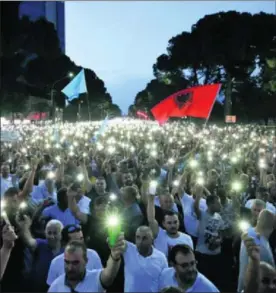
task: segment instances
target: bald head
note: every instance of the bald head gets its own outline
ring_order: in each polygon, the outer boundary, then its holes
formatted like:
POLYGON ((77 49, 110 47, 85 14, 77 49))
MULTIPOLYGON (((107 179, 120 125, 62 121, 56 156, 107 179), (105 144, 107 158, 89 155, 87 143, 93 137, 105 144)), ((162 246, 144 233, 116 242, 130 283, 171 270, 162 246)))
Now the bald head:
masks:
POLYGON ((144 256, 149 256, 152 252, 152 247, 154 239, 152 231, 149 227, 145 226, 141 226, 137 229, 136 233, 136 237, 135 241, 137 249, 140 254, 144 256))
POLYGON ((257 222, 257 228, 259 232, 264 233, 265 231, 265 235, 263 236, 269 237, 272 232, 274 228, 274 224, 275 218, 274 214, 268 210, 265 209, 260 212, 257 222))
POLYGON ((149 228, 151 227, 145 226, 141 226, 137 229, 137 233, 141 233, 151 235, 153 238, 153 234, 151 229, 149 228))

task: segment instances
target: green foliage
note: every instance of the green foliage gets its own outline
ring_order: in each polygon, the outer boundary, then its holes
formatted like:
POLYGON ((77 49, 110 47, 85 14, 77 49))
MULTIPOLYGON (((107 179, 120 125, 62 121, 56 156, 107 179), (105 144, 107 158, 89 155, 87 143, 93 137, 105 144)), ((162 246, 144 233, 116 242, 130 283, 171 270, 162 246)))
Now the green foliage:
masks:
MULTIPOLYGON (((65 103, 65 96, 60 92, 70 80, 65 76, 70 72, 77 74, 82 68, 76 65, 68 56, 64 55, 60 49, 58 37, 53 24, 44 19, 40 19, 33 22, 27 17, 23 17, 22 19, 5 17, 5 23, 0 26, 6 28, 1 32, 3 43, 1 46, 1 86, 3 91, 11 93, 20 93, 26 97, 30 95, 51 100, 51 90, 54 83, 54 99, 57 107, 64 107, 65 103), (11 26, 16 29, 7 29, 11 26), (61 80, 60 82, 55 82, 61 80)), ((81 95, 77 102, 82 102, 87 104, 87 97, 92 106, 90 107, 91 111, 99 104, 107 103, 112 105, 112 98, 106 89, 103 81, 91 69, 85 69, 87 87, 88 89, 88 95, 81 95)), ((14 106, 14 99, 9 99, 3 105, 2 111, 9 111, 14 106)), ((1 5, 2 12, 4 15, 8 5, 1 5)), ((114 110, 117 106, 110 107, 114 110)), ((93 115, 97 117, 100 115, 93 115)))
MULTIPOLYGON (((149 83, 144 90, 137 94, 134 105, 129 110, 146 108, 148 109, 170 94, 179 89, 218 82, 222 83, 222 90, 226 96, 225 114, 232 113, 238 116, 239 120, 259 119, 267 115, 275 116, 270 109, 276 109, 275 96, 271 94, 275 84, 275 76, 269 70, 275 73, 275 69, 268 68, 266 60, 275 57, 276 41, 276 20, 275 15, 262 13, 252 15, 248 13, 239 13, 235 11, 228 11, 205 16, 192 26, 191 32, 185 32, 173 37, 169 41, 166 54, 159 56, 153 67, 153 71, 156 78, 149 83), (265 84, 270 84, 269 90, 265 84)), ((223 117, 223 107, 216 104, 212 113, 213 117, 223 117)))

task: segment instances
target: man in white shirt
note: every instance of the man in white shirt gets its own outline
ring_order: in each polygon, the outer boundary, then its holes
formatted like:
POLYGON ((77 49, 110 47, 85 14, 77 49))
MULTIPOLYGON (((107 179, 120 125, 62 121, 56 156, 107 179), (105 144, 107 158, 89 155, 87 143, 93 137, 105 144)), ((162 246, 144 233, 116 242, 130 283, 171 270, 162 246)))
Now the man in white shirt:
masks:
MULTIPOLYGON (((47 283, 50 287, 54 281, 60 276, 65 273, 64 272, 65 268, 64 267, 64 253, 63 253, 54 258, 51 263, 48 273, 47 283)), ((84 239, 83 234, 81 228, 79 225, 67 225, 62 231, 62 241, 67 244, 71 242, 72 241, 77 241, 84 242, 84 239)), ((101 260, 97 252, 94 250, 87 248, 87 263, 86 268, 89 270, 102 269, 102 265, 101 260)))
POLYGON ((199 272, 197 270, 197 264, 193 250, 189 246, 183 245, 176 245, 171 249, 169 257, 173 267, 164 269, 160 276, 159 281, 159 292, 165 288, 170 286, 177 287, 181 288, 184 292, 219 292, 215 285, 199 272))
POLYGON ((105 289, 109 287, 114 281, 118 273, 121 262, 121 257, 125 249, 125 244, 123 235, 121 234, 118 238, 114 246, 111 247, 111 253, 105 269, 99 270, 94 270, 90 271, 86 269, 87 261, 87 249, 83 242, 77 241, 72 241, 66 246, 64 255, 65 267, 65 273, 56 279, 50 287, 48 292, 105 292, 105 289))
POLYGON ((193 243, 192 238, 188 235, 184 233, 178 231, 180 225, 178 215, 170 211, 164 212, 163 225, 165 228, 165 230, 159 227, 158 223, 155 218, 154 195, 148 195, 147 216, 149 225, 152 230, 155 241, 154 242, 154 246, 168 257, 169 252, 172 247, 178 244, 185 244, 189 246, 193 249, 193 243))
POLYGON ((125 267, 124 269, 125 273, 125 277, 124 292, 158 292, 158 281, 161 273, 163 269, 168 267, 167 259, 163 253, 156 249, 152 246, 154 241, 152 232, 150 228, 145 226, 142 226, 137 229, 136 236, 136 245, 132 244, 134 243, 127 242, 125 251, 123 255, 124 259, 125 267))

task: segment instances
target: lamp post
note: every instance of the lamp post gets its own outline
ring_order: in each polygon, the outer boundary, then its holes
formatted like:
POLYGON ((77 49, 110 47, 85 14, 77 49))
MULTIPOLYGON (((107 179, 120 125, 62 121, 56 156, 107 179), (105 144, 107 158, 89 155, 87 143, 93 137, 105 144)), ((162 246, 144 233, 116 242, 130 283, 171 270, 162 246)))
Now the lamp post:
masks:
POLYGON ((67 75, 56 81, 52 84, 50 94, 51 92, 51 100, 52 116, 52 122, 55 123, 55 115, 56 117, 55 113, 56 111, 55 107, 54 94, 54 89, 57 84, 61 81, 67 78, 71 78, 75 75, 71 72, 70 71, 67 75))

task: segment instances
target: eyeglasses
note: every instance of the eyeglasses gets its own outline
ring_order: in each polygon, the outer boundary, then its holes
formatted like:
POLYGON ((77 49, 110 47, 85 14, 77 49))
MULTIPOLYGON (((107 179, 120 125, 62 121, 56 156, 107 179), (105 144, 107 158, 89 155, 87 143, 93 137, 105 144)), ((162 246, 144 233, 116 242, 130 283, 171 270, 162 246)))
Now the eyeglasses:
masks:
POLYGON ((67 228, 68 233, 73 233, 79 231, 81 231, 81 226, 79 225, 73 225, 67 228))
POLYGON ((198 262, 196 261, 191 261, 193 262, 180 264, 176 263, 176 265, 177 265, 184 269, 188 269, 189 267, 193 267, 197 265, 198 262))

